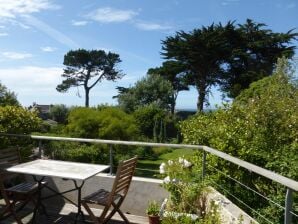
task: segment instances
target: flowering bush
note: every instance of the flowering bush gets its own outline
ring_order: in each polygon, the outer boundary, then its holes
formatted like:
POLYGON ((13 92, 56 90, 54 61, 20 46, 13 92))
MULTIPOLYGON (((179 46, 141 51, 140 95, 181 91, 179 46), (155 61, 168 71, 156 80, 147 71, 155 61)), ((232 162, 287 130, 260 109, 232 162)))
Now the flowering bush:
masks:
POLYGON ((197 171, 198 171, 191 161, 189 161, 183 157, 179 157, 179 159, 175 160, 170 160, 160 165, 160 173, 164 178, 162 186, 171 194, 167 203, 167 211, 174 211, 180 213, 192 213, 198 215, 199 217, 203 217, 206 215, 207 205, 207 195, 208 191, 205 182, 200 181, 200 176, 197 171))

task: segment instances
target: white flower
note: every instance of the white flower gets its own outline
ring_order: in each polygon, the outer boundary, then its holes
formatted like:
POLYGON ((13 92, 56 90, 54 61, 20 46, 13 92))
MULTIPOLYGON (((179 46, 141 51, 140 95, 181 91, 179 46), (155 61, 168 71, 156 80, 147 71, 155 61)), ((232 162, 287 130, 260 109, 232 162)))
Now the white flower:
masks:
POLYGON ((178 183, 179 181, 179 180, 175 178, 170 182, 174 183, 178 183))
POLYGON ((165 172, 165 168, 166 164, 164 163, 163 162, 160 166, 160 174, 164 174, 165 172))
POLYGON ((179 157, 179 160, 178 160, 180 164, 183 164, 184 160, 182 157, 179 157))
POLYGON ((187 168, 190 167, 191 167, 192 163, 188 161, 185 159, 184 158, 183 167, 187 168))
POLYGON ((171 181, 169 176, 168 176, 164 178, 163 182, 166 184, 170 183, 171 181))
POLYGON ((181 157, 179 157, 179 163, 182 164, 183 167, 186 168, 190 167, 192 164, 187 160, 181 157))
POLYGON ((171 165, 169 166, 173 165, 173 161, 172 160, 168 160, 168 165, 171 165))

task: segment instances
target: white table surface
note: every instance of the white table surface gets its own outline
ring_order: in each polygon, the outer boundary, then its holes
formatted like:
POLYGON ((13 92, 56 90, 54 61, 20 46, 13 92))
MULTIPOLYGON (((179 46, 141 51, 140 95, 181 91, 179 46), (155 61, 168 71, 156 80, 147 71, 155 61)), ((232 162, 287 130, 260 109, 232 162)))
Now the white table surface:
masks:
POLYGON ((24 163, 8 168, 7 171, 12 172, 32 175, 37 176, 47 176, 64 178, 76 180, 85 180, 109 168, 109 166, 105 165, 87 164, 85 163, 71 162, 52 160, 45 160, 39 159, 30 162, 24 163))

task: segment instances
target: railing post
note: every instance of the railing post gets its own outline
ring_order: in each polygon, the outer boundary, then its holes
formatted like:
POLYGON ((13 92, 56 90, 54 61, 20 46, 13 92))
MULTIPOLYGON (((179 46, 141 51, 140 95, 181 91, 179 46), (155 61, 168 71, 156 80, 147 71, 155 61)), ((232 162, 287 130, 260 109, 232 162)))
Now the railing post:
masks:
POLYGON ((39 140, 38 151, 38 157, 41 159, 43 156, 42 141, 42 140, 39 140))
POLYGON ((109 174, 112 175, 113 175, 113 147, 110 143, 109 147, 110 161, 110 169, 109 174))
POLYGON ((291 214, 293 202, 293 190, 289 188, 287 188, 285 203, 285 209, 284 224, 291 224, 292 222, 292 212, 291 214))
POLYGON ((202 158, 202 178, 204 181, 206 170, 206 151, 203 151, 202 158))

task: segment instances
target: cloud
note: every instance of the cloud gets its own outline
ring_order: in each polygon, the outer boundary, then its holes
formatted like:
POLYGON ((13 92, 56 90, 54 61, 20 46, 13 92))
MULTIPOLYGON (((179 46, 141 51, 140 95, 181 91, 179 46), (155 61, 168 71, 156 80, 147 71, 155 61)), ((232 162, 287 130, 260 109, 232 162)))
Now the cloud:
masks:
POLYGON ((71 48, 79 48, 79 45, 70 38, 61 32, 48 25, 48 24, 32 16, 28 15, 25 15, 21 17, 30 25, 38 29, 57 41, 71 48))
POLYGON ((58 6, 51 3, 47 0, 0 0, 0 18, 15 18, 20 15, 26 15, 28 14, 40 12, 41 10, 50 9, 55 9, 59 8, 58 6))
POLYGON ((142 30, 150 31, 157 30, 168 30, 172 29, 172 27, 167 25, 162 25, 157 23, 143 22, 137 22, 136 21, 135 26, 138 28, 142 30))
POLYGON ((55 88, 62 81, 61 75, 63 71, 62 67, 42 67, 26 66, 15 68, 8 68, 0 69, 0 77, 1 83, 5 85, 8 89, 17 93, 18 99, 22 104, 28 106, 34 102, 49 104, 56 101, 56 100, 60 100, 58 96, 61 96, 61 94, 57 92, 55 88))
MULTIPOLYGON (((42 104, 56 104, 77 105, 84 105, 84 90, 81 88, 71 88, 65 95, 56 91, 56 86, 62 82, 61 74, 63 73, 63 67, 49 67, 27 66, 21 66, 23 67, 11 68, 0 68, 0 77, 1 83, 5 85, 9 90, 14 91, 17 95, 18 99, 22 105, 28 106, 35 102, 42 104), (78 90, 82 98, 77 98, 78 90)), ((94 88, 90 93, 90 101, 91 105, 96 105, 102 103, 115 103, 117 102, 111 98, 118 93, 114 88, 118 85, 123 85, 118 83, 104 80, 99 86, 99 88, 94 88)))
POLYGON ((57 49, 56 48, 48 46, 44 47, 41 47, 40 49, 45 52, 53 52, 57 49))
POLYGON ((79 21, 74 21, 73 19, 72 24, 74 26, 84 26, 88 24, 88 21, 83 20, 79 21))
POLYGON ((8 36, 8 33, 4 32, 0 32, 0 37, 7 36, 8 36))
POLYGON ((59 78, 63 71, 62 68, 58 67, 41 67, 27 66, 23 66, 25 67, 0 69, 0 79, 3 83, 7 83, 8 84, 6 85, 18 87, 16 88, 21 89, 26 86, 41 88, 42 86, 42 88, 53 85, 57 85, 59 81, 59 78))
POLYGON ((1 56, 8 59, 18 60, 22 59, 31 58, 32 56, 32 54, 28 53, 11 52, 3 52, 1 53, 0 54, 1 56))
POLYGON ((86 17, 95 21, 102 23, 114 23, 125 22, 130 20, 138 14, 138 13, 132 10, 121 10, 108 7, 102 7, 104 8, 99 8, 92 12, 87 15, 86 17))

